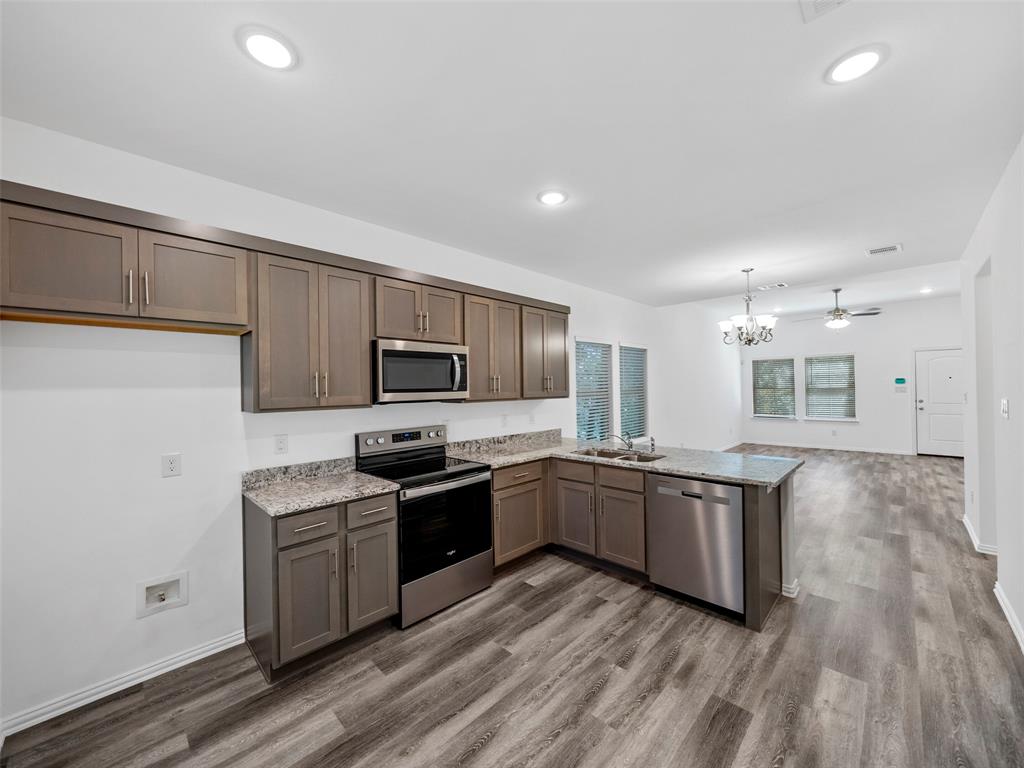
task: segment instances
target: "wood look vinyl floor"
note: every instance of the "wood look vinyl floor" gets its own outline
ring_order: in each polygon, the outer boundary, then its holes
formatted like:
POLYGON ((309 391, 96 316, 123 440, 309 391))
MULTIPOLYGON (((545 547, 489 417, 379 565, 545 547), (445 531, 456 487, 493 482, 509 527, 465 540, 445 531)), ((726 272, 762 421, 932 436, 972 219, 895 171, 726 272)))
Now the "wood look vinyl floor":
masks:
POLYGON ((951 459, 743 446, 742 450, 806 458, 795 485, 801 591, 797 600, 783 599, 760 634, 625 579, 555 554, 540 552, 502 571, 494 587, 403 633, 387 625, 360 636, 340 655, 291 679, 267 687, 244 646, 230 649, 13 736, 4 745, 5 768, 37 766, 328 766, 407 767, 616 766, 705 768, 803 766, 876 768, 883 766, 1000 768, 1024 765, 1024 660, 994 597, 995 559, 975 553, 962 526, 962 462, 951 459))

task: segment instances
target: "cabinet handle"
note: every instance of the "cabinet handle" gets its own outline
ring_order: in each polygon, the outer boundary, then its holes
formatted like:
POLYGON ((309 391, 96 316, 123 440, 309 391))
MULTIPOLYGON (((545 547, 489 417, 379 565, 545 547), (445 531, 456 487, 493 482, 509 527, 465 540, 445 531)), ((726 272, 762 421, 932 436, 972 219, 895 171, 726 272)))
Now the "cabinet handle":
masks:
POLYGON ((337 551, 332 551, 332 574, 336 579, 338 578, 337 557, 337 551))
POLYGON ((423 332, 423 314, 421 311, 417 311, 416 315, 417 317, 417 332, 423 332))
POLYGON ((357 550, 356 545, 351 546, 352 562, 352 567, 354 571, 357 571, 357 550))
POLYGON ((144 299, 147 306, 150 304, 149 281, 148 276, 148 270, 144 272, 144 299))
POLYGON ((588 511, 592 513, 594 511, 593 498, 593 494, 589 492, 588 497, 588 511))
POLYGON ((381 512, 388 511, 390 507, 386 506, 381 507, 365 511, 360 513, 361 516, 365 516, 381 512))
POLYGON ((315 399, 320 400, 319 387, 319 372, 315 371, 313 375, 314 393, 315 399))
POLYGON ((513 476, 515 480, 516 479, 528 476, 531 472, 525 472, 521 473, 518 473, 513 476))
POLYGON ((496 521, 500 523, 500 501, 496 501, 495 503, 496 515, 496 521))
POLYGON ((293 530, 295 534, 314 529, 327 525, 327 521, 322 521, 317 523, 297 528, 293 530))
POLYGON ((324 399, 328 399, 328 373, 326 370, 323 376, 324 380, 324 399))
POLYGON ((429 311, 427 311, 423 313, 424 315, 424 332, 429 334, 429 311))
POLYGON ((605 499, 602 495, 600 507, 600 512, 603 517, 605 513, 605 499))
POLYGON ((130 307, 133 303, 133 271, 130 267, 128 277, 128 303, 130 307))
POLYGON ((495 391, 500 393, 501 389, 500 374, 496 376, 496 386, 495 391))

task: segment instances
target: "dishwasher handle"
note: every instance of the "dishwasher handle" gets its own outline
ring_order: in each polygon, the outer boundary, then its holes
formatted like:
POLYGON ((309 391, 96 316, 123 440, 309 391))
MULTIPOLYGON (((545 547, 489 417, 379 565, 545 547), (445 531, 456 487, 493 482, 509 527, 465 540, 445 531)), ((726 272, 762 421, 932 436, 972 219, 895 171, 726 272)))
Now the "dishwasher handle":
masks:
POLYGON ((706 495, 672 487, 665 483, 659 483, 657 489, 657 493, 665 495, 688 498, 703 501, 707 503, 718 504, 729 506, 733 501, 729 498, 724 496, 710 495, 706 495))

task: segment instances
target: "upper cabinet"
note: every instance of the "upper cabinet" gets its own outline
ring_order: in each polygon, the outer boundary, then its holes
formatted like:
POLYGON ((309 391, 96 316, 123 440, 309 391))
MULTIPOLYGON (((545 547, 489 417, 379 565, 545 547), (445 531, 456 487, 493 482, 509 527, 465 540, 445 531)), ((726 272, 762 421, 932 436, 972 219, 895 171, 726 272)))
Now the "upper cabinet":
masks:
POLYGON ((241 249, 84 218, 8 204, 2 206, 3 270, 1 303, 7 307, 232 325, 247 324, 247 253, 241 249))
POLYGON ((376 282, 376 337, 406 339, 461 344, 463 340, 463 328, 462 295, 456 292, 391 278, 377 277, 376 282))
POLYGON ((148 317, 245 325, 248 320, 246 297, 247 281, 247 252, 241 249, 167 234, 142 230, 139 234, 140 315, 148 317))
POLYGON ((522 307, 522 385, 524 398, 568 397, 569 391, 568 316, 562 313, 528 307, 522 307))
POLYGON ((4 203, 0 208, 2 232, 2 294, 0 300, 5 306, 137 317, 139 311, 137 284, 138 270, 138 231, 124 226, 4 203))
POLYGON ((256 343, 243 336, 243 387, 255 389, 257 394, 243 393, 245 405, 252 410, 371 405, 370 363, 370 275, 278 256, 258 254, 256 343), (248 361, 254 346, 258 359, 248 361))
POLYGON ((521 390, 521 380, 520 309, 519 305, 473 296, 465 296, 465 337, 469 352, 469 396, 474 400, 519 399, 521 390))

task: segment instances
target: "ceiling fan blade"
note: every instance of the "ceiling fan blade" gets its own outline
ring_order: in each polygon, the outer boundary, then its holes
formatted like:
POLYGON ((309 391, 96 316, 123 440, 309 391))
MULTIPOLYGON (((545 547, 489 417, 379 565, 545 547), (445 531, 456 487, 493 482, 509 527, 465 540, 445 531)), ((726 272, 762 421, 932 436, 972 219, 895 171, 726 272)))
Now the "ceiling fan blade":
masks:
POLYGON ((856 317, 867 316, 876 316, 881 314, 883 310, 878 307, 872 307, 863 310, 851 312, 850 316, 856 317))

